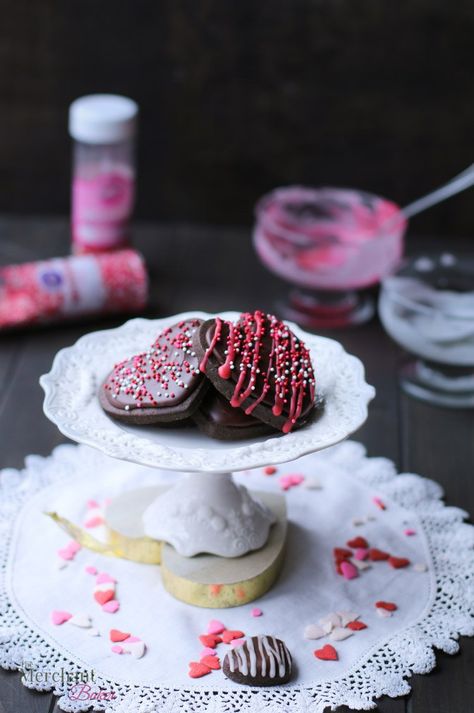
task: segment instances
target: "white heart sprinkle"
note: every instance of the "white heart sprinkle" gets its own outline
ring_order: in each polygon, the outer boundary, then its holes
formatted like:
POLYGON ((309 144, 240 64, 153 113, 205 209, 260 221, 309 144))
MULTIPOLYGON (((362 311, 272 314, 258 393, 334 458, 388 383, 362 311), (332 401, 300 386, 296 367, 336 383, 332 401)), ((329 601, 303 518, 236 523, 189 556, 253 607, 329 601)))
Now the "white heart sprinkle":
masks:
POLYGON ((305 627, 304 632, 304 638, 309 639, 318 639, 324 637, 328 633, 323 628, 319 626, 314 624, 310 624, 305 627))
POLYGON ((418 572, 426 572, 428 568, 426 564, 422 563, 417 563, 413 565, 413 569, 418 572))
POLYGON ((336 612, 331 612, 320 619, 319 619, 318 623, 323 629, 326 633, 330 633, 333 628, 341 626, 341 620, 336 612))
POLYGON ((368 562, 360 560, 356 560, 355 558, 351 560, 352 564, 360 571, 363 571, 367 569, 371 566, 368 562))
POLYGON ((94 593, 104 591, 111 591, 111 590, 115 592, 115 584, 112 582, 103 582, 105 583, 96 584, 93 590, 94 593))
POLYGON ((380 616, 382 618, 387 618, 392 616, 392 612, 389 611, 381 607, 376 607, 376 611, 379 617, 380 616))
POLYGON ((81 613, 73 616, 69 619, 67 623, 78 627, 87 629, 91 627, 91 619, 89 615, 81 613))
POLYGON ((360 615, 354 612, 348 611, 343 611, 341 612, 337 612, 341 620, 341 623, 344 628, 347 624, 360 618, 360 615))
POLYGON ((142 640, 138 642, 135 642, 128 644, 124 641, 121 645, 125 653, 129 653, 135 658, 140 658, 144 656, 145 650, 145 644, 142 640))
POLYGON ((88 634, 93 637, 97 637, 100 636, 100 632, 96 629, 94 628, 92 628, 88 630, 88 634))
POLYGON ((60 570, 64 569, 68 566, 68 562, 67 561, 60 558, 56 561, 56 568, 60 570))
POLYGON ((336 641, 341 641, 348 638, 353 635, 354 632, 352 630, 340 627, 336 627, 330 634, 330 639, 336 641))

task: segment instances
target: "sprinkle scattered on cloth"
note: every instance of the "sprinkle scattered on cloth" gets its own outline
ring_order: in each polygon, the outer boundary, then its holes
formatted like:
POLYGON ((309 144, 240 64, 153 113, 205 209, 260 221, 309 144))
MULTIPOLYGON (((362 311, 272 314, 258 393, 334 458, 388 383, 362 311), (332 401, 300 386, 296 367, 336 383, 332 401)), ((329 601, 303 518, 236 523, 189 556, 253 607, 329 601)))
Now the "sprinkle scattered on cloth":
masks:
MULTIPOLYGON (((443 591, 442 563, 431 560, 429 530, 423 519, 422 501, 433 519, 432 501, 441 495, 438 486, 415 475, 396 476, 394 465, 385 459, 367 459, 360 444, 346 442, 338 446, 278 467, 277 478, 269 477, 259 468, 237 478, 250 489, 269 490, 286 498, 290 524, 285 564, 277 584, 262 598, 245 606, 212 611, 188 606, 170 596, 163 588, 159 567, 101 556, 81 548, 61 571, 54 565, 57 551, 68 546, 69 539, 43 512, 53 510, 75 522, 84 522, 88 500, 100 501, 136 487, 175 482, 176 475, 113 460, 86 446, 61 446, 49 459, 41 459, 41 487, 22 507, 9 548, 6 576, 7 595, 12 606, 0 616, 0 628, 16 627, 20 643, 0 642, 5 661, 12 660, 34 630, 36 638, 75 664, 95 669, 103 678, 115 682, 123 692, 132 681, 148 702, 160 700, 160 711, 189 709, 188 690, 211 691, 238 706, 249 691, 226 678, 220 669, 222 653, 250 636, 271 634, 285 641, 295 662, 296 678, 284 687, 281 700, 277 689, 266 689, 267 696, 296 712, 301 708, 300 690, 313 691, 315 713, 330 705, 355 704, 367 709, 389 680, 392 694, 408 689, 396 661, 391 669, 390 645, 403 660, 406 630, 428 615, 439 581, 444 602, 449 595, 443 591), (106 573, 119 584, 120 608, 112 617, 92 598, 99 574, 106 573), (351 551, 339 561, 368 566, 357 577, 347 578, 335 571, 335 547, 351 551), (294 487, 282 493, 278 478, 296 472, 307 478, 318 478, 319 488, 294 487), (318 642, 304 636, 305 626, 319 627, 330 611, 338 616, 318 642), (370 662, 370 651, 385 651, 383 672, 370 662), (358 695, 357 666, 365 666, 364 683, 358 695), (110 629, 129 635, 122 641, 110 641, 110 629), (140 654, 142 647, 147 654, 140 657, 124 650, 124 643, 140 654), (190 663, 194 676, 207 669, 213 674, 190 679, 190 663), (340 683, 351 670, 351 687, 340 683), (380 606, 380 602, 395 604, 396 610, 380 606), (384 509, 374 504, 374 497, 383 501, 384 509), (405 536, 406 529, 416 530, 416 536, 405 536), (367 671, 373 688, 367 692, 367 671), (57 622, 51 620, 52 612, 57 612, 57 622), (217 643, 205 637, 223 638, 217 643), (257 608, 264 616, 251 614, 257 608), (77 615, 77 625, 69 623, 77 615)), ((461 525, 462 513, 452 510, 445 532, 448 543, 456 527, 462 528, 466 551, 451 555, 474 569, 469 526, 461 525)), ((472 581, 460 576, 456 587, 458 623, 466 634, 473 628, 468 591, 463 601, 463 587, 473 587, 472 581)), ((264 693, 257 693, 242 711, 262 710, 264 693)), ((25 477, 34 481, 37 460, 33 460, 25 477)), ((447 625, 438 599, 437 612, 441 628, 447 625)), ((453 653, 457 647, 454 630, 449 638, 453 653)), ((411 664, 422 667, 426 660, 409 660, 411 664)), ((111 713, 116 709, 108 702, 111 713)))

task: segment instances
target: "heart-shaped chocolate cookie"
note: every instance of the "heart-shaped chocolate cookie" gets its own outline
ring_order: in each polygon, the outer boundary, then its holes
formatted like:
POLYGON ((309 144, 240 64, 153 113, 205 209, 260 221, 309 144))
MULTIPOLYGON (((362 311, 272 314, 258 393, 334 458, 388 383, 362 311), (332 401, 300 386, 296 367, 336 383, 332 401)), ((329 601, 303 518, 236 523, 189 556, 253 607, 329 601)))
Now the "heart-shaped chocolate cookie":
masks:
POLYGON ((211 385, 197 410, 193 414, 192 418, 202 432, 214 439, 231 441, 252 438, 273 433, 274 429, 267 424, 251 415, 246 415, 244 411, 238 408, 233 408, 225 397, 211 385))
POLYGON ((206 321, 195 334, 193 342, 195 352, 200 358, 200 368, 229 402, 232 407, 242 409, 246 415, 254 417, 273 427, 286 433, 306 422, 314 409, 315 401, 315 379, 309 351, 287 325, 276 318, 260 311, 252 313, 243 313, 235 323, 218 318, 206 321))
POLYGON ((138 425, 175 422, 188 418, 199 405, 208 387, 208 382, 199 371, 199 359, 193 348, 193 338, 203 321, 199 319, 188 319, 166 328, 161 332, 149 349, 117 364, 100 387, 100 403, 105 412, 117 420, 138 425))

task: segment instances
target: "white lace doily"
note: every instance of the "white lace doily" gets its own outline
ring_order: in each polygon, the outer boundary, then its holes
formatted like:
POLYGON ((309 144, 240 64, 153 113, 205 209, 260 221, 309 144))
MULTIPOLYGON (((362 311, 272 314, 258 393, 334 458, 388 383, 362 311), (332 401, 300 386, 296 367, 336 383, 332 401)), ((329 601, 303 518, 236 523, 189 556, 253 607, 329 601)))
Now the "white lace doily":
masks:
POLYGON ((86 499, 109 497, 122 490, 178 477, 110 458, 86 446, 59 446, 49 458, 28 456, 25 471, 3 470, 0 483, 0 662, 4 668, 37 671, 36 681, 23 674, 24 684, 42 690, 53 690, 65 711, 81 711, 91 708, 91 700, 71 700, 67 684, 52 683, 52 673, 64 670, 74 676, 94 669, 96 685, 117 695, 114 701, 92 702, 93 709, 117 713, 220 713, 287 710, 302 713, 322 713, 325 707, 345 705, 355 709, 373 709, 376 697, 406 695, 410 689, 407 679, 412 673, 426 673, 435 666, 434 647, 453 654, 458 650, 458 635, 474 635, 474 528, 464 523, 465 511, 443 505, 439 485, 414 474, 397 475, 392 462, 381 458, 366 458, 362 445, 349 441, 281 467, 273 477, 264 476, 261 469, 238 477, 252 489, 278 489, 278 476, 293 472, 320 479, 322 489, 308 490, 302 484, 287 491, 290 525, 286 565, 275 587, 257 602, 264 615, 256 619, 250 616, 251 605, 225 610, 206 610, 188 606, 173 599, 162 588, 158 567, 111 559, 82 550, 65 570, 56 569, 56 552, 69 539, 42 512, 54 508, 79 523, 84 521, 86 499), (257 689, 234 685, 219 670, 202 679, 187 678, 187 662, 198 659, 201 647, 197 639, 211 618, 222 619, 228 628, 243 629, 247 635, 272 633, 286 641, 296 664, 296 678, 286 686, 257 689), (371 545, 428 565, 427 572, 417 572, 413 566, 395 571, 386 562, 376 563, 355 580, 347 581, 334 572, 332 548, 359 534, 367 538, 371 545), (327 640, 308 641, 303 638, 303 627, 333 610, 358 611, 369 628, 335 644, 340 656, 337 662, 317 661, 312 652, 327 640), (117 578, 121 610, 114 615, 103 613, 92 599, 92 579, 84 571, 86 563, 107 571, 117 578), (107 634, 110 627, 132 632, 146 641, 149 650, 141 660, 111 653, 107 634), (103 636, 92 639, 84 630, 68 625, 52 626, 49 615, 53 609, 90 612, 103 636), (383 619, 375 615, 374 602, 381 599, 397 602, 398 609, 392 618, 383 619), (377 518, 357 527, 352 518, 364 518, 369 513, 377 518), (382 512, 374 506, 373 496, 381 498, 388 508, 382 512), (403 533, 407 528, 417 531, 411 538, 403 533))

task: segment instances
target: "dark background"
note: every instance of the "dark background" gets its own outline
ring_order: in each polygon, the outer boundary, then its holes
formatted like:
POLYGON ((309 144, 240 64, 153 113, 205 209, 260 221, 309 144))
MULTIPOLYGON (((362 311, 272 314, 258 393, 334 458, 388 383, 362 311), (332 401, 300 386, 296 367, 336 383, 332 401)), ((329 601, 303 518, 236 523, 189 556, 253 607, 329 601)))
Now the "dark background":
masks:
MULTIPOLYGON (((138 218, 223 224, 251 224, 254 199, 275 185, 296 182, 353 186, 375 191, 404 203, 451 177, 474 160, 472 129, 474 125, 473 79, 474 0, 177 0, 0 0, 0 213, 67 213, 69 206, 70 145, 67 133, 67 106, 81 94, 106 91, 131 95, 141 106, 138 218)), ((473 226, 472 193, 468 192, 412 221, 417 233, 470 234, 473 226)))

